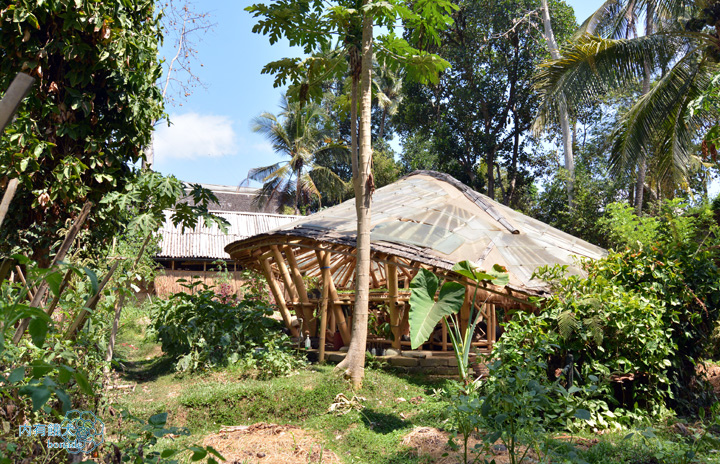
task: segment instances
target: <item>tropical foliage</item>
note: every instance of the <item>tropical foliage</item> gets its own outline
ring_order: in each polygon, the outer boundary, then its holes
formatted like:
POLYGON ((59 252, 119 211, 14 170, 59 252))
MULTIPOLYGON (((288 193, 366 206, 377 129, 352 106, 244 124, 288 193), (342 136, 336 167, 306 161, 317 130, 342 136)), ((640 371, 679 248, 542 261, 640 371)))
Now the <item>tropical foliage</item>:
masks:
POLYGON ((341 198, 346 189, 346 184, 340 176, 331 169, 318 163, 318 159, 329 157, 338 162, 348 165, 350 156, 348 148, 340 143, 332 141, 330 133, 327 128, 326 116, 321 106, 315 103, 290 103, 287 99, 283 98, 279 117, 265 112, 253 120, 252 130, 265 136, 272 145, 274 151, 288 159, 269 166, 254 168, 247 174, 249 179, 263 182, 263 186, 256 198, 257 205, 276 204, 280 210, 286 205, 291 205, 294 209, 295 214, 299 214, 315 198, 320 206, 322 205, 321 191, 316 184, 321 183, 325 188, 324 193, 332 199, 341 198))

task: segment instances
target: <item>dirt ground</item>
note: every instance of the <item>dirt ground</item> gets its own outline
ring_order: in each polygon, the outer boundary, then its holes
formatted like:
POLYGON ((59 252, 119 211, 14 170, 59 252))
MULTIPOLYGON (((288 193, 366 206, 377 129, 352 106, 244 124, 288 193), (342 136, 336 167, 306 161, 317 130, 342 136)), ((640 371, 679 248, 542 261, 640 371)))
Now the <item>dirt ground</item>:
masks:
MULTIPOLYGON (((252 425, 227 428, 206 438, 202 444, 216 448, 227 460, 227 464, 300 464, 315 463, 338 464, 342 461, 332 452, 323 448, 319 439, 312 433, 295 426, 257 423, 252 425)), ((426 457, 435 464, 457 464, 461 459, 461 453, 453 452, 447 445, 449 434, 436 428, 426 427, 419 427, 414 429, 404 437, 403 444, 416 452, 418 456, 426 457)), ((510 462, 509 455, 504 446, 499 441, 492 448, 488 458, 495 459, 496 464, 505 464, 510 462)), ((468 445, 471 449, 477 444, 482 444, 480 439, 473 438, 468 445)), ((530 450, 528 462, 537 462, 535 453, 530 450)), ((524 452, 524 448, 520 448, 520 453, 524 452)))
POLYGON ((259 423, 247 426, 230 427, 222 430, 218 433, 207 437, 202 444, 206 446, 211 446, 221 453, 229 464, 305 464, 309 463, 340 464, 340 459, 333 453, 323 448, 320 441, 311 433, 295 426, 259 423))
POLYGON ((713 387, 713 388, 716 393, 720 393, 720 366, 713 364, 708 364, 705 366, 702 365, 697 368, 698 373, 703 374, 708 381, 713 387))

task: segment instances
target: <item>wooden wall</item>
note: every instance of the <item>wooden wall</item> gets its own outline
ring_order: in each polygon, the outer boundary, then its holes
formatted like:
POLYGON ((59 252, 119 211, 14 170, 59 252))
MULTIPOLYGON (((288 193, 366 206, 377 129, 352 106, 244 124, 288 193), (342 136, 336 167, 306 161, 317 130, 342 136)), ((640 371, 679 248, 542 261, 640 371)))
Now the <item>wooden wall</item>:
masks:
MULTIPOLYGON (((194 271, 165 269, 159 272, 155 280, 154 286, 156 295, 164 298, 174 293, 184 292, 189 293, 195 293, 189 289, 181 286, 198 280, 210 286, 219 286, 218 278, 220 277, 218 273, 214 271, 194 271), (184 279, 188 282, 176 282, 180 279, 184 279)), ((243 282, 241 278, 241 271, 228 271, 228 274, 232 276, 230 283, 233 292, 239 292, 243 282)))

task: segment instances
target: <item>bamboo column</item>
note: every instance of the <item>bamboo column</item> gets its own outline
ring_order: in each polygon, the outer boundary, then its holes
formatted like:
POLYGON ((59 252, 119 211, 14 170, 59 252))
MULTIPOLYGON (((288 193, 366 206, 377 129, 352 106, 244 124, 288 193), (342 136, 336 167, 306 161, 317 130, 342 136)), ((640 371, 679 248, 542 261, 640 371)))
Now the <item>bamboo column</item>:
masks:
POLYGON ((262 266, 263 272, 279 309, 286 327, 290 330, 293 337, 298 337, 299 335, 297 328, 292 326, 291 317, 284 298, 283 293, 280 289, 272 271, 268 258, 263 258, 260 262, 262 266))
POLYGON ((303 327, 303 331, 306 335, 315 336, 317 331, 317 320, 314 318, 305 286, 300 272, 297 263, 293 250, 290 246, 285 246, 284 249, 285 255, 290 268, 292 280, 299 295, 302 308, 302 312, 304 316, 303 327))
POLYGON ((487 335, 488 347, 491 351, 494 343, 495 343, 496 331, 496 323, 497 325, 496 316, 495 305, 486 303, 487 327, 487 335))
MULTIPOLYGON (((299 297, 292 279, 291 278, 280 249, 275 245, 271 245, 271 252, 282 278, 289 299, 294 302, 299 302, 299 297)), ((304 314, 301 307, 299 310, 296 305, 295 309, 296 317, 301 320, 304 320, 304 314)))
POLYGON ((327 310, 331 276, 330 271, 330 251, 324 251, 316 250, 316 253, 322 274, 323 286, 322 293, 322 297, 319 310, 320 323, 319 346, 319 358, 320 362, 324 362, 327 324, 327 310))
POLYGON ((387 284, 389 293, 388 298, 388 309, 390 317, 390 323, 393 336, 392 347, 396 349, 401 349, 400 317, 399 310, 397 306, 398 288, 398 278, 396 260, 396 256, 390 256, 386 265, 387 284))
POLYGON ((347 322, 341 306, 339 302, 339 296, 332 277, 332 273, 330 273, 328 280, 329 292, 330 290, 331 305, 335 318, 335 322, 343 340, 344 345, 348 345, 350 343, 351 333, 350 327, 347 322))

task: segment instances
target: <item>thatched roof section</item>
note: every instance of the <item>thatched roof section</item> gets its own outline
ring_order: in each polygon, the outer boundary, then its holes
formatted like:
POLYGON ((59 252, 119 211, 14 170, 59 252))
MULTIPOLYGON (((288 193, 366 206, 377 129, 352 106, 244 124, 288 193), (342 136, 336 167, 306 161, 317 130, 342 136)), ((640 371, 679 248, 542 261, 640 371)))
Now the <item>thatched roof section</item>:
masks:
MULTIPOLYGON (((505 266, 510 274, 510 289, 536 294, 546 292, 546 284, 530 278, 539 266, 558 264, 567 265, 570 273, 581 273, 574 257, 597 259, 605 255, 605 250, 515 211, 471 189, 448 175, 430 171, 417 171, 392 184, 379 189, 373 194, 372 211, 372 249, 375 256, 394 256, 435 268, 449 270, 459 261, 470 260, 482 268, 488 268, 495 264, 505 266)), ((285 241, 296 238, 351 248, 355 247, 356 219, 354 199, 295 221, 249 239, 233 242, 225 249, 233 258, 251 266, 257 258, 256 250, 274 240, 285 241)))
POLYGON ((275 228, 296 220, 299 216, 246 212, 233 212, 213 211, 214 214, 227 220, 230 224, 226 234, 215 224, 207 226, 201 217, 195 228, 183 230, 183 225, 174 226, 170 218, 172 212, 166 211, 166 219, 159 232, 161 237, 160 244, 160 250, 155 258, 170 259, 230 259, 229 255, 225 252, 225 248, 229 243, 248 238, 275 228))

